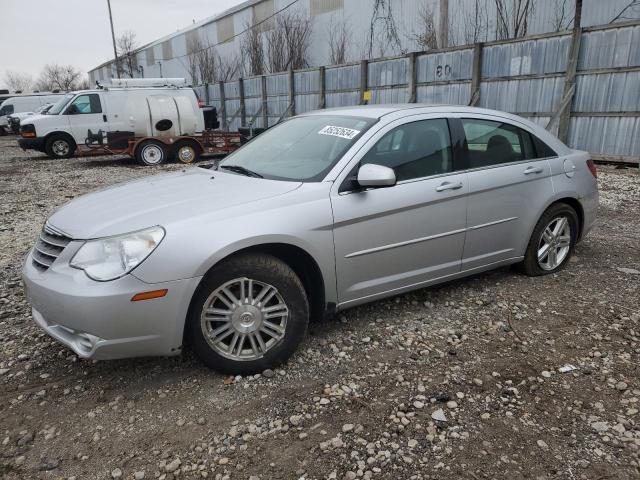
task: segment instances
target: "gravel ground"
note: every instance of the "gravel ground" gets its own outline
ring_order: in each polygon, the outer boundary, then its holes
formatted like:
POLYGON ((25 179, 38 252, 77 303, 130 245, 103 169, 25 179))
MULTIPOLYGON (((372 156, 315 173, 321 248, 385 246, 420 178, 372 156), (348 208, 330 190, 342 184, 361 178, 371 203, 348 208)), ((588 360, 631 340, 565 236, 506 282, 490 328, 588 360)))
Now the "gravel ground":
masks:
POLYGON ((295 356, 282 369, 247 378, 226 378, 201 366, 188 351, 180 357, 98 362, 81 360, 35 328, 20 282, 20 264, 50 212, 71 198, 103 186, 157 172, 184 168, 175 164, 153 168, 138 167, 132 160, 106 157, 60 161, 24 154, 11 138, 1 138, 0 147, 0 474, 6 478, 145 479, 201 478, 224 479, 438 479, 443 478, 620 479, 640 477, 640 384, 638 364, 640 349, 640 183, 638 171, 600 167, 601 208, 598 226, 578 247, 570 265, 560 274, 539 278, 524 277, 507 268, 345 311, 332 321, 312 325, 308 337, 295 356), (558 369, 570 363, 576 370, 561 374, 558 369))

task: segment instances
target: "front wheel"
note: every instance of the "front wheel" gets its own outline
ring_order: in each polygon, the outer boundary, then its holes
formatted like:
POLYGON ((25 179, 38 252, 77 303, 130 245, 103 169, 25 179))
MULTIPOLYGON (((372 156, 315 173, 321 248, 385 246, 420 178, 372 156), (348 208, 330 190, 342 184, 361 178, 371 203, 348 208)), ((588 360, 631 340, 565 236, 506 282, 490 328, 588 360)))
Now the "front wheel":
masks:
POLYGON ((167 159, 167 151, 165 146, 162 142, 155 140, 146 140, 137 146, 135 153, 136 160, 143 165, 148 166, 153 166, 162 164, 167 159))
POLYGON ((309 308, 305 290, 299 278, 289 266, 275 257, 264 254, 247 254, 224 261, 206 275, 193 298, 187 321, 186 332, 187 339, 197 357, 210 368, 229 374, 252 374, 277 367, 291 356, 303 338, 308 324, 309 308))
POLYGON ((563 268, 569 260, 577 240, 579 229, 579 224, 576 212, 570 205, 559 203, 551 206, 544 212, 536 225, 527 248, 523 262, 519 266, 521 271, 530 276, 539 276, 557 272, 563 268))
POLYGON ((48 138, 45 144, 45 151, 48 156, 52 158, 68 158, 72 157, 76 149, 76 144, 69 136, 60 134, 55 134, 48 138))

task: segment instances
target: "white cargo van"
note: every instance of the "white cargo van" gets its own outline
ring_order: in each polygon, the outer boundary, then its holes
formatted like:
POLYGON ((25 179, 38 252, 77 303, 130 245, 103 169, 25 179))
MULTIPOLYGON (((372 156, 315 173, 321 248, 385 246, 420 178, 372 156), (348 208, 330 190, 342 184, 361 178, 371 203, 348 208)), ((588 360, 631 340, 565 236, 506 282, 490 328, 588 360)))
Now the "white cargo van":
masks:
POLYGON ((50 157, 65 158, 73 156, 78 146, 102 147, 105 139, 108 145, 120 145, 135 137, 175 137, 183 135, 191 135, 204 130, 204 120, 197 96, 191 87, 187 87, 185 79, 112 79, 111 85, 67 94, 44 115, 32 116, 21 123, 19 144, 24 149, 34 149, 47 153, 50 157))
POLYGON ((7 133, 9 133, 9 128, 8 115, 24 112, 32 112, 48 103, 57 102, 63 94, 44 93, 42 94, 19 95, 8 98, 0 103, 0 135, 7 133))

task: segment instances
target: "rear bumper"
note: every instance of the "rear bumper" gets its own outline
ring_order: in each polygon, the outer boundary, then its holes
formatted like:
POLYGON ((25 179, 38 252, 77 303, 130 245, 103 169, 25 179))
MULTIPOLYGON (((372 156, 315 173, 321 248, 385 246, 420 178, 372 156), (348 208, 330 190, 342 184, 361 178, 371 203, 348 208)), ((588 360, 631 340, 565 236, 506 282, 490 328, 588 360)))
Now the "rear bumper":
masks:
POLYGON ((22 138, 22 137, 18 139, 19 146, 24 150, 30 149, 33 150, 44 151, 44 145, 45 141, 44 138, 38 138, 40 137, 32 138, 22 138))
POLYGON ((191 298, 199 282, 200 277, 154 284, 145 283, 131 274, 110 282, 97 282, 90 279, 82 271, 69 267, 63 256, 68 252, 64 252, 47 271, 42 271, 33 265, 31 253, 27 255, 22 269, 26 295, 32 307, 33 319, 46 333, 71 349, 80 357, 103 360, 133 357, 176 355, 181 351, 184 323, 191 298), (137 293, 164 288, 169 290, 165 297, 144 301, 132 302, 130 298, 137 293))

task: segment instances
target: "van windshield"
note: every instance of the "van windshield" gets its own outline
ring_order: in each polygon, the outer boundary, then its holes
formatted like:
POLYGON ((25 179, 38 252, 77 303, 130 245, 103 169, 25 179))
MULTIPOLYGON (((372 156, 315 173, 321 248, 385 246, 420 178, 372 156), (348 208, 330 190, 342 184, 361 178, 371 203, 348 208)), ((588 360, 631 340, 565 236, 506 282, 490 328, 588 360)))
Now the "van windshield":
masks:
POLYGON ((71 93, 65 95, 56 103, 48 110, 47 114, 52 115, 58 115, 75 95, 75 94, 71 93))
POLYGON ((375 123, 375 119, 349 116, 313 115, 311 116, 295 117, 269 129, 235 152, 225 158, 219 165, 219 169, 236 172, 242 171, 251 173, 256 176, 277 180, 316 182, 321 181, 342 156, 371 125, 375 123))

